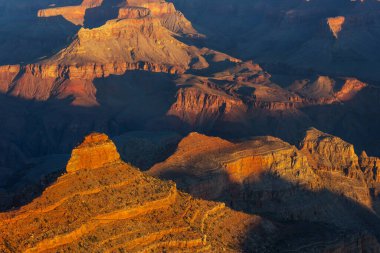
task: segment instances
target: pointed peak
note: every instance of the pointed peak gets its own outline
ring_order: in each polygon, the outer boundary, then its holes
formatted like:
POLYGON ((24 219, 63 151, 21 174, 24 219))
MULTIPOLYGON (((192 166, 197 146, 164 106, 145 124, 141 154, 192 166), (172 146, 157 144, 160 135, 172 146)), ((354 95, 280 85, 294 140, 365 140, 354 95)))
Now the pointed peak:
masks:
POLYGON ((363 150, 361 153, 360 158, 363 159, 367 159, 368 157, 367 153, 365 153, 367 152, 363 150))

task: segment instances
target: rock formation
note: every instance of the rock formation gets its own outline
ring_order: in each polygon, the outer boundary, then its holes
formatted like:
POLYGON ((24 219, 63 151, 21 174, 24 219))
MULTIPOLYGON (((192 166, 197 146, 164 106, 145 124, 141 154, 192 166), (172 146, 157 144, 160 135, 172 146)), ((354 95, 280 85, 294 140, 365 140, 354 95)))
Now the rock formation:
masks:
POLYGON ((351 78, 346 80, 340 91, 336 92, 335 95, 340 101, 348 101, 354 98, 356 94, 357 94, 366 87, 369 85, 356 79, 351 78))
MULTIPOLYGON (((186 19, 183 14, 175 9, 174 4, 159 0, 142 0, 128 1, 124 0, 119 4, 115 2, 113 8, 118 8, 118 18, 120 19, 131 18, 136 19, 148 17, 148 16, 158 18, 163 26, 176 34, 190 36, 201 36, 192 26, 191 22, 186 19)), ((94 8, 102 8, 106 1, 100 0, 84 0, 81 5, 76 6, 54 7, 46 9, 42 9, 38 11, 38 17, 45 17, 62 16, 69 21, 76 25, 84 26, 87 10, 94 8)), ((106 12, 111 10, 103 10, 106 12)))
POLYGON ((338 39, 338 36, 339 34, 342 30, 343 26, 345 22, 345 17, 341 16, 337 16, 339 17, 332 17, 327 19, 327 24, 328 24, 331 31, 336 39, 338 39))
POLYGON ((322 132, 314 128, 312 128, 306 132, 305 138, 303 140, 301 144, 301 150, 308 153, 314 159, 316 168, 314 169, 337 170, 342 171, 346 169, 358 166, 358 158, 355 152, 353 145, 346 142, 339 138, 322 132))
POLYGON ((321 132, 315 129, 310 129, 302 142, 300 150, 279 139, 271 137, 262 137, 238 143, 233 143, 217 138, 204 136, 199 134, 191 134, 179 143, 177 151, 165 161, 155 165, 149 170, 150 174, 161 178, 174 180, 180 188, 196 196, 213 200, 220 200, 239 210, 269 215, 280 219, 303 220, 325 222, 347 229, 372 230, 375 234, 379 232, 375 227, 366 223, 366 219, 372 219, 376 223, 380 222, 374 213, 373 203, 377 198, 370 193, 370 189, 377 186, 367 183, 367 177, 374 177, 374 170, 375 159, 362 158, 361 166, 353 146, 336 137, 321 132), (362 218, 357 217, 357 213, 362 213, 362 218), (363 172, 367 166, 367 172, 363 172))
MULTIPOLYGON (((2 92, 27 99, 46 100, 52 97, 61 98, 75 97, 73 104, 87 106, 93 106, 98 104, 95 97, 96 90, 92 83, 95 78, 103 78, 113 75, 123 75, 126 71, 141 70, 152 72, 164 72, 173 74, 182 73, 191 68, 198 69, 206 68, 210 64, 204 59, 210 55, 225 55, 215 51, 203 49, 202 50, 179 41, 173 36, 173 32, 164 27, 161 18, 167 18, 166 15, 178 15, 173 5, 160 1, 147 3, 138 1, 131 7, 120 8, 120 13, 127 15, 119 19, 109 20, 104 25, 92 29, 84 28, 80 29, 76 37, 70 45, 48 59, 24 66, 3 66, 0 72, 0 86, 2 92), (128 12, 127 8, 131 8, 138 13, 128 12)), ((90 3, 84 2, 84 8, 97 6, 97 3, 90 3)), ((232 61, 238 61, 232 57, 224 56, 232 61)))
POLYGON ((55 7, 46 9, 42 9, 38 11, 38 17, 43 17, 62 16, 69 21, 76 25, 83 25, 87 9, 101 6, 103 2, 103 0, 83 0, 82 4, 78 6, 77 6, 55 7))
MULTIPOLYGON (((352 233, 336 232, 336 228, 316 223, 284 223, 274 222, 256 215, 233 211, 222 203, 196 199, 178 190, 173 182, 165 182, 144 174, 132 166, 121 161, 113 143, 105 134, 93 133, 86 137, 83 143, 73 150, 66 173, 62 175, 39 196, 30 203, 18 209, 0 214, 0 252, 43 252, 68 251, 73 252, 90 251, 163 252, 167 251, 184 252, 276 252, 280 250, 293 250, 301 248, 307 251, 315 249, 314 244, 323 252, 338 250, 345 251, 372 250, 376 251, 380 249, 377 239, 368 233, 352 233), (326 234, 309 235, 307 231, 320 231, 326 229, 326 234), (301 240, 294 238, 299 238, 300 231, 304 231, 301 240)), ((187 159, 192 159, 205 153, 214 155, 229 149, 234 148, 235 144, 221 139, 208 137, 193 133, 180 144, 177 152, 187 159)), ((298 152, 292 147, 282 143, 277 139, 269 137, 251 141, 259 149, 252 153, 254 158, 262 155, 266 158, 256 163, 259 167, 254 173, 259 173, 260 165, 266 166, 274 160, 281 158, 270 154, 263 145, 263 141, 270 142, 277 152, 298 152)), ((240 182, 238 175, 248 176, 246 164, 235 161, 224 161, 233 178, 240 182)), ((301 167, 307 165, 305 160, 291 157, 300 178, 311 173, 301 167)), ((239 159, 243 154, 239 152, 227 158, 239 159)), ((176 160, 176 166, 181 166, 181 160, 176 160)), ((284 173, 294 178, 291 171, 284 173)), ((203 161, 199 160, 204 165, 208 165, 203 161)))
POLYGON ((106 135, 102 134, 94 134, 87 136, 82 144, 72 151, 72 155, 66 169, 68 173, 74 172, 78 170, 87 169, 95 169, 100 168, 113 163, 120 161, 120 156, 117 151, 116 147, 110 139, 106 135))
POLYGON ((164 182, 143 174, 131 166, 120 161, 112 143, 107 136, 100 134, 91 134, 74 150, 67 168, 67 174, 63 175, 53 184, 46 189, 42 195, 21 209, 0 214, 0 252, 12 252, 16 251, 33 252, 71 251, 72 252, 105 250, 135 252, 148 251, 161 252, 165 251, 188 252, 220 252, 224 250, 231 252, 240 252, 246 247, 263 251, 269 247, 270 237, 274 235, 276 226, 261 217, 232 211, 223 204, 195 199, 177 190, 174 182, 164 182))

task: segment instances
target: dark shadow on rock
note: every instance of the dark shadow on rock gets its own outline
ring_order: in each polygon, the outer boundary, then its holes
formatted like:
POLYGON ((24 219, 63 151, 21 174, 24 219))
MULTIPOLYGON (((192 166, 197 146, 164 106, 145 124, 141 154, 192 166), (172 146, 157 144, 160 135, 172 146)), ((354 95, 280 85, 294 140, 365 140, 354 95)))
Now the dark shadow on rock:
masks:
POLYGON ((1 55, 0 60, 0 65, 15 64, 23 64, 34 63, 50 57, 69 45, 80 27, 73 24, 65 19, 61 16, 46 18, 39 18, 36 16, 23 20, 25 19, 16 20, 12 22, 7 22, 4 24, 0 24, 3 28, 0 32, 1 41, 0 46, 1 55))
POLYGON ((93 28, 101 26, 105 24, 108 20, 115 19, 118 17, 119 11, 119 5, 126 1, 120 0, 104 0, 101 6, 93 8, 87 9, 86 12, 85 16, 84 27, 91 28, 93 28))
POLYGON ((355 201, 344 196, 325 189, 314 191, 288 181, 276 174, 266 173, 259 175, 254 182, 235 183, 229 180, 229 176, 222 172, 210 175, 206 178, 202 178, 182 172, 169 171, 159 177, 165 180, 172 180, 177 183, 178 188, 200 198, 223 202, 231 208, 235 210, 261 216, 271 221, 277 226, 277 230, 267 238, 272 241, 269 249, 257 251, 252 245, 249 238, 254 238, 257 230, 253 229, 247 235, 247 239, 244 243, 245 252, 325 252, 322 250, 345 246, 347 251, 352 246, 355 252, 359 252, 360 248, 354 249, 362 245, 356 243, 362 236, 372 238, 375 242, 380 240, 380 217, 368 208, 355 201))
MULTIPOLYGON (((154 162, 163 160, 175 149, 180 136, 174 132, 165 134, 161 133, 162 129, 168 129, 167 124, 160 125, 166 117, 166 113, 175 99, 176 87, 170 75, 159 73, 152 73, 141 71, 132 71, 120 76, 112 76, 95 80, 94 83, 97 89, 97 99, 100 106, 85 107, 72 105, 73 98, 62 99, 52 98, 46 101, 27 100, 6 95, 0 95, 0 103, 2 107, 7 109, 1 111, 0 116, 0 174, 0 209, 4 210, 21 205, 39 195, 44 184, 40 187, 38 182, 47 181, 44 177, 55 179, 50 170, 36 170, 34 164, 36 159, 49 160, 59 154, 69 155, 72 149, 80 143, 86 135, 94 131, 105 133, 111 137, 119 136, 132 131, 145 131, 146 137, 143 133, 137 134, 137 140, 145 139, 147 143, 140 145, 141 150, 147 149, 156 153, 145 154, 150 160, 146 160, 141 156, 127 152, 126 160, 147 169, 154 162), (35 173, 32 180, 22 178, 31 173, 35 173)), ((52 159, 52 169, 56 169, 58 174, 65 168, 60 165, 65 163, 63 162, 56 165, 52 159)))
POLYGON ((175 96, 177 88, 172 75, 164 73, 155 73, 144 71, 129 71, 121 76, 112 76, 105 78, 95 80, 94 84, 97 89, 97 100, 102 108, 107 108, 113 115, 109 115, 113 123, 117 128, 112 129, 114 134, 112 135, 118 135, 128 131, 151 130, 162 130, 171 128, 166 125, 158 125, 165 118, 166 114, 175 100, 175 96))
POLYGON ((357 152, 360 152, 365 149, 369 155, 376 156, 380 156, 380 134, 379 130, 380 126, 380 111, 377 109, 380 108, 380 89, 376 87, 368 87, 359 92, 353 99, 342 104, 336 104, 321 106, 312 106, 301 109, 304 114, 309 118, 313 126, 322 131, 337 136, 354 145, 357 152))
POLYGON ((129 163, 143 171, 148 169, 155 164, 165 160, 174 153, 177 148, 178 144, 182 138, 182 136, 175 132, 147 131, 138 131, 134 132, 129 132, 115 137, 113 140, 124 162, 129 163))

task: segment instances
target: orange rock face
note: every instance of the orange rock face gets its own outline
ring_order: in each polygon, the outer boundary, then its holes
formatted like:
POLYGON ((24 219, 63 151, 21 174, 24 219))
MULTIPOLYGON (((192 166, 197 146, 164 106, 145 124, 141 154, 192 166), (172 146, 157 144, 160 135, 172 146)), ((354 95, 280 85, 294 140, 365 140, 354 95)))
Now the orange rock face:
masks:
POLYGON ((8 66, 1 66, 0 69, 0 92, 2 93, 6 93, 9 89, 10 85, 12 82, 12 81, 17 75, 20 71, 20 66, 15 65, 12 65, 8 66))
POLYGON ((76 25, 83 25, 85 13, 86 13, 87 8, 82 6, 71 6, 67 7, 63 7, 47 9, 39 10, 38 13, 38 17, 45 17, 62 16, 67 20, 71 22, 76 25))
POLYGON ((337 137, 330 135, 324 133, 315 129, 311 129, 307 131, 306 135, 301 144, 301 150, 310 154, 316 162, 317 169, 336 170, 342 170, 347 168, 354 167, 358 166, 358 157, 355 152, 353 145, 346 142, 337 137))
POLYGON ((342 30, 343 26, 345 22, 345 17, 341 16, 337 16, 339 17, 335 17, 329 18, 327 20, 327 24, 328 24, 331 31, 336 39, 337 39, 339 34, 342 30))
POLYGON ((371 158, 363 158, 359 161, 352 145, 336 137, 321 132, 315 129, 310 129, 302 142, 300 150, 279 139, 271 137, 262 137, 236 143, 228 142, 218 138, 204 136, 197 134, 191 134, 179 143, 177 151, 165 161, 155 165, 149 170, 150 174, 163 178, 174 180, 181 188, 194 195, 204 198, 222 200, 234 207, 269 214, 281 219, 296 219, 326 222, 331 223, 343 228, 366 227, 366 222, 349 212, 345 213, 341 210, 348 208, 347 202, 351 202, 370 213, 374 212, 373 202, 376 200, 369 193, 375 182, 366 178, 377 178, 376 169, 372 168, 378 160, 371 158))
POLYGON ((174 183, 161 181, 146 175, 119 160, 113 144, 105 134, 90 134, 74 152, 67 168, 68 173, 58 178, 57 182, 47 188, 41 196, 19 210, 0 214, 0 252, 83 252, 106 251, 145 252, 149 251, 158 252, 172 251, 177 252, 220 252, 225 250, 229 252, 241 252, 246 248, 269 248, 269 238, 275 237, 276 227, 272 223, 258 216, 233 211, 221 203, 194 199, 190 196, 178 191, 174 183))
POLYGON ((120 156, 117 151, 116 147, 110 139, 106 135, 94 133, 86 137, 82 144, 72 151, 71 159, 70 159, 66 168, 67 172, 69 173, 84 169, 95 169, 106 166, 108 164, 112 164, 120 161, 120 156))
POLYGON ((355 97, 355 95, 369 85, 360 81, 356 79, 347 79, 344 84, 340 91, 339 91, 335 94, 337 98, 341 101, 348 101, 355 97))
POLYGON ((38 11, 38 17, 45 17, 62 16, 67 20, 71 22, 76 25, 83 25, 86 12, 87 9, 91 8, 100 7, 103 2, 103 0, 83 0, 82 4, 78 6, 57 7, 55 8, 43 9, 38 11))
POLYGON ((127 18, 131 19, 142 18, 146 17, 150 14, 150 10, 146 8, 138 7, 127 7, 120 8, 118 18, 127 18))

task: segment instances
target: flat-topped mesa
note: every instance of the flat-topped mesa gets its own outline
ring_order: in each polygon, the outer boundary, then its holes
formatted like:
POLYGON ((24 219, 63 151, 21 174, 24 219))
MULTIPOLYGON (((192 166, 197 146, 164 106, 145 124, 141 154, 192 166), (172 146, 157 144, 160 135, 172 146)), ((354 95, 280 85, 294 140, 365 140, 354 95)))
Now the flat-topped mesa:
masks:
POLYGON ((172 73, 183 72, 188 69, 192 56, 197 50, 190 47, 172 37, 171 33, 161 25, 160 21, 156 18, 149 17, 141 19, 132 19, 112 20, 100 27, 92 29, 88 29, 82 28, 78 33, 78 35, 71 45, 54 56, 41 63, 44 64, 66 66, 70 66, 69 76, 73 78, 72 74, 81 78, 91 79, 97 77, 106 77, 112 74, 123 74, 126 70, 133 69, 147 70, 155 72, 167 72, 172 73), (86 69, 85 77, 72 72, 76 68, 81 72, 80 68, 86 69))
POLYGON ((341 32, 346 19, 342 16, 337 16, 339 17, 332 17, 327 19, 327 24, 328 24, 330 29, 333 34, 333 36, 337 39, 340 32, 341 32))
POLYGON ((86 137, 82 144, 81 144, 76 148, 72 151, 72 154, 66 168, 67 172, 69 173, 84 169, 95 169, 100 168, 108 164, 112 164, 120 161, 120 156, 114 143, 110 140, 108 136, 104 134, 94 133, 86 137))
POLYGON ((83 25, 85 16, 87 9, 98 7, 102 5, 103 1, 104 0, 84 0, 81 5, 76 6, 72 6, 58 7, 39 10, 37 14, 38 17, 47 17, 62 16, 67 20, 71 22, 76 25, 83 25))

